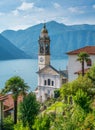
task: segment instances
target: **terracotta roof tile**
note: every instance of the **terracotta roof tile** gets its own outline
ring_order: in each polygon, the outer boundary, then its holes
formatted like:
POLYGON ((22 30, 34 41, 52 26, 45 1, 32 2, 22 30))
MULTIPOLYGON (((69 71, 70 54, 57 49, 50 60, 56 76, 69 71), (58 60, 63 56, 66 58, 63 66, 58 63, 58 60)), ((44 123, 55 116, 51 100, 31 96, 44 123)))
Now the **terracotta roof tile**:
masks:
POLYGON ((5 109, 4 108, 3 112, 7 112, 8 111, 13 110, 13 106, 10 107, 5 109))
POLYGON ((85 52, 89 54, 95 55, 95 46, 87 46, 73 51, 67 52, 68 55, 75 55, 80 53, 81 52, 85 52))
MULTIPOLYGON (((81 74, 82 72, 82 70, 80 70, 74 73, 75 74, 81 74)), ((84 73, 85 73, 91 68, 86 68, 85 70, 84 68, 84 73)))
MULTIPOLYGON (((3 103, 5 107, 3 108, 5 108, 4 111, 7 111, 14 108, 14 104, 12 96, 12 94, 9 94, 5 96, 6 98, 3 103)), ((21 97, 20 95, 18 98, 18 103, 22 101, 23 99, 22 95, 21 97)))
POLYGON ((7 96, 2 96, 1 94, 0 99, 0 101, 3 101, 7 99, 7 96))

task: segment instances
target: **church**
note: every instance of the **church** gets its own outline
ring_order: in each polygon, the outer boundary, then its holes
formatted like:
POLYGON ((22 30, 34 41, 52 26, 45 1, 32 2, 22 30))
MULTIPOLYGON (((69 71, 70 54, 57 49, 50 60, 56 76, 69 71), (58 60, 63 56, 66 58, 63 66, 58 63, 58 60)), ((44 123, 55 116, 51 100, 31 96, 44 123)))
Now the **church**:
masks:
POLYGON ((38 77, 38 85, 35 91, 36 96, 38 101, 43 102, 49 98, 54 97, 54 90, 55 90, 61 87, 62 83, 68 82, 67 81, 67 72, 65 71, 59 71, 54 68, 51 64, 50 59, 50 38, 48 34, 48 31, 46 27, 46 25, 45 23, 41 31, 38 42, 39 44, 38 62, 38 73, 37 71, 38 77))

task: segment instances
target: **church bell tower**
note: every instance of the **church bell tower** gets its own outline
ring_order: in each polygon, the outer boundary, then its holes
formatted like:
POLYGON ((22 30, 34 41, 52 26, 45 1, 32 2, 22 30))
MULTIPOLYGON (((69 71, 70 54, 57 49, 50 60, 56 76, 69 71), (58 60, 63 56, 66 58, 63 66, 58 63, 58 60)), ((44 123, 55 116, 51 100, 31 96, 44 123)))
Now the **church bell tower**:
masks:
POLYGON ((39 70, 40 70, 45 67, 45 66, 50 65, 50 37, 48 35, 48 30, 46 29, 46 25, 44 22, 44 25, 41 31, 38 42, 39 42, 39 53, 38 58, 39 66, 39 70))

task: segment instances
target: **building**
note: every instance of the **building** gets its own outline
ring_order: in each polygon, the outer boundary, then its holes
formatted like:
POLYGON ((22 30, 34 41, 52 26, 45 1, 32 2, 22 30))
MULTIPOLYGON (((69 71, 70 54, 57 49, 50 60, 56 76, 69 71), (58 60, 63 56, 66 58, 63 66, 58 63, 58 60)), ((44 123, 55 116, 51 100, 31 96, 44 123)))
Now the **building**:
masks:
MULTIPOLYGON (((0 120, 1 118, 2 117, 7 117, 9 115, 13 115, 14 104, 14 100, 13 99, 12 94, 9 94, 4 96, 0 95, 0 120)), ((20 95, 18 98, 18 104, 23 100, 23 96, 20 95)))
POLYGON ((3 106, 4 101, 8 98, 5 96, 0 95, 0 130, 1 130, 1 126, 3 121, 4 113, 3 114, 4 104, 3 106))
POLYGON ((78 56, 77 55, 81 52, 85 52, 89 54, 90 58, 89 62, 86 63, 85 61, 84 68, 84 72, 86 72, 95 62, 95 46, 87 46, 73 51, 71 51, 67 53, 68 55, 68 81, 72 81, 78 77, 78 73, 79 75, 82 71, 81 70, 81 63, 78 61, 77 60, 78 56))
POLYGON ((42 27, 41 33, 39 37, 38 44, 39 42, 39 47, 38 62, 38 69, 39 69, 37 73, 38 75, 38 85, 36 90, 35 91, 37 99, 38 100, 41 102, 43 102, 49 98, 54 96, 54 90, 61 87, 62 83, 62 82, 66 82, 67 80, 66 70, 65 72, 64 72, 56 70, 51 64, 50 61, 50 38, 48 34, 48 31, 45 24, 44 23, 43 29, 42 27))

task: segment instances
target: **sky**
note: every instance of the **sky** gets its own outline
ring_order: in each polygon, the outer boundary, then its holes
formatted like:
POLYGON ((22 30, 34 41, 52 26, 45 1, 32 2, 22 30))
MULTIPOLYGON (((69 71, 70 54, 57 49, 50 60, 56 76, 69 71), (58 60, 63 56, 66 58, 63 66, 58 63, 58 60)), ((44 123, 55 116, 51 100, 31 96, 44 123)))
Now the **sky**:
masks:
POLYGON ((37 24, 46 22, 54 20, 60 23, 66 24, 66 25, 85 24, 95 24, 95 0, 0 0, 0 32, 9 29, 15 30, 24 29, 37 24))

